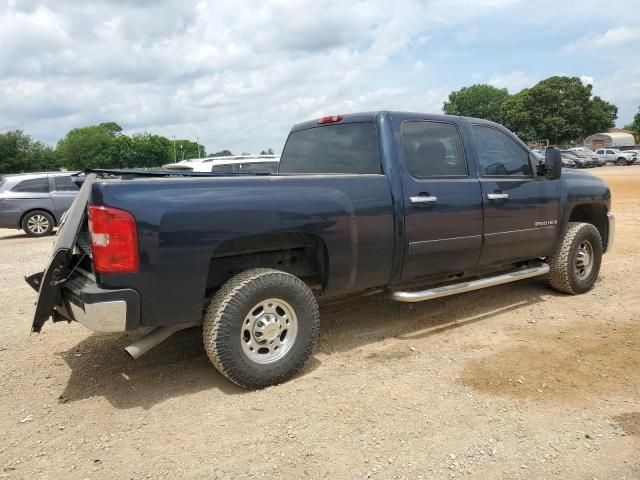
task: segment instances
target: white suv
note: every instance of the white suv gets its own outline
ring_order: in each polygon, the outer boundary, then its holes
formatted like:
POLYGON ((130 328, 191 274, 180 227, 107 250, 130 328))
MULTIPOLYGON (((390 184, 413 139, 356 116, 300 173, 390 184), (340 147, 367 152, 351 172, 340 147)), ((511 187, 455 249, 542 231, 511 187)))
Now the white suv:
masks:
POLYGON ((205 157, 207 158, 186 160, 176 163, 163 165, 163 169, 174 170, 182 170, 196 172, 227 173, 277 173, 279 164, 279 156, 271 155, 245 155, 243 156, 205 157))
POLYGON ((621 151, 615 148, 607 148, 603 149, 599 149, 595 152, 599 159, 603 159, 607 163, 612 163, 623 166, 624 165, 631 165, 635 161, 634 157, 630 154, 626 152, 621 151))

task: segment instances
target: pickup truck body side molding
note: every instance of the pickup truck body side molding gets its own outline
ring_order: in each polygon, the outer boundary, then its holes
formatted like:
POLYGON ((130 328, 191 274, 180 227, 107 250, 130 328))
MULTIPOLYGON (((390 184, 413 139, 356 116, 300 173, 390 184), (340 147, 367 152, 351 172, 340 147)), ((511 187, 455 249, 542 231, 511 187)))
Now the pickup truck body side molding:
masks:
POLYGON ((544 262, 534 267, 518 270, 500 275, 443 286, 421 291, 407 292, 409 291, 390 291, 388 295, 392 300, 403 302, 418 302, 471 291, 512 282, 546 274, 550 269, 549 265, 544 262))
POLYGON ((481 248, 482 240, 482 235, 474 235, 469 236, 423 241, 411 242, 409 245, 409 255, 419 255, 435 253, 440 253, 449 251, 472 250, 478 250, 481 248))
POLYGON ((493 233, 485 233, 485 243, 490 245, 508 243, 516 241, 526 241, 530 242, 549 238, 549 231, 556 229, 558 227, 554 225, 552 226, 545 226, 528 229, 516 230, 493 233))

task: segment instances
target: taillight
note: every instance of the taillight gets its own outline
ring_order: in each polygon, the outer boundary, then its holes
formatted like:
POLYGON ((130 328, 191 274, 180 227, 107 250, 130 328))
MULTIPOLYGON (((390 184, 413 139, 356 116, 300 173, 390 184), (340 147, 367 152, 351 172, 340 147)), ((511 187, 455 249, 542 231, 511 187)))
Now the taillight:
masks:
POLYGON ((342 121, 344 117, 343 115, 335 115, 333 116, 328 116, 320 118, 317 123, 320 124, 336 123, 342 121))
POLYGON ((128 212, 123 210, 101 206, 93 206, 88 207, 88 219, 94 268, 97 273, 122 273, 138 271, 139 265, 137 234, 135 218, 128 212))

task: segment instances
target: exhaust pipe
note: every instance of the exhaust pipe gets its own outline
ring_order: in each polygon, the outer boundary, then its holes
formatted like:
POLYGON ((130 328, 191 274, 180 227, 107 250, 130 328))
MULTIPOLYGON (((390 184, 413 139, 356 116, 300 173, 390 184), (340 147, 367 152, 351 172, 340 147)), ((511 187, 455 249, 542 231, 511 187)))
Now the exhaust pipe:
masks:
POLYGON ((157 327, 144 336, 135 341, 126 347, 125 350, 133 359, 137 359, 162 342, 178 331, 193 327, 199 325, 198 323, 183 323, 170 326, 157 327))

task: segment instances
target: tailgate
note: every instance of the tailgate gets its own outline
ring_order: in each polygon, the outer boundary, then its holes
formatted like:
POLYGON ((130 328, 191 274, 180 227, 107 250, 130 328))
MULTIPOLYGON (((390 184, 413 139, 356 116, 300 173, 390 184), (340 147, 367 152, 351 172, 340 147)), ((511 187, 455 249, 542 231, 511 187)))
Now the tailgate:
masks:
POLYGON ((69 209, 62 219, 51 258, 44 271, 32 275, 26 278, 27 283, 39 292, 32 327, 32 332, 39 332, 46 321, 54 315, 54 306, 60 302, 61 287, 69 277, 75 267, 71 262, 77 238, 84 221, 92 186, 96 178, 96 173, 87 175, 80 191, 69 209))

